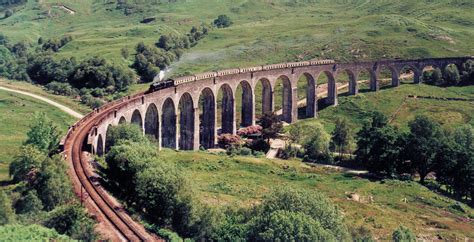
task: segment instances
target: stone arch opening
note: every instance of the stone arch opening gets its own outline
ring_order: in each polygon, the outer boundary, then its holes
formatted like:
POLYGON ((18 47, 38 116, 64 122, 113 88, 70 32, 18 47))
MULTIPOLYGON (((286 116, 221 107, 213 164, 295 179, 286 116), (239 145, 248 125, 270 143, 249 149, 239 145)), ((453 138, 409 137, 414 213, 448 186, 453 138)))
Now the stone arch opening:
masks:
POLYGON ((374 86, 374 79, 376 79, 373 74, 373 72, 369 69, 362 68, 358 73, 356 77, 358 89, 359 89, 358 92, 363 93, 368 92, 373 90, 374 86))
POLYGON ((398 72, 392 67, 384 65, 381 65, 377 77, 380 89, 385 89, 390 87, 394 87, 399 85, 398 76, 398 72))
POLYGON ((179 149, 184 150, 193 150, 194 146, 194 130, 195 124, 194 122, 195 112, 191 95, 188 93, 184 93, 181 97, 179 103, 179 135, 180 133, 179 140, 179 149))
POLYGON ((255 102, 260 101, 261 105, 255 105, 255 108, 256 118, 260 118, 263 114, 267 113, 271 113, 273 111, 272 98, 272 89, 270 81, 266 78, 263 78, 258 80, 256 84, 254 89, 255 95, 255 102))
POLYGON ((169 98, 165 100, 165 101, 162 108, 162 115, 161 113, 162 121, 162 132, 161 137, 162 147, 175 149, 176 147, 176 129, 177 131, 176 122, 176 115, 175 106, 173 100, 169 98))
POLYGON ((103 156, 104 154, 104 148, 103 139, 101 134, 99 134, 97 142, 96 154, 99 156, 103 156))
POLYGON ((218 121, 221 125, 221 133, 225 134, 226 133, 233 134, 235 125, 234 124, 234 100, 232 88, 228 84, 224 84, 219 88, 218 95, 217 106, 219 110, 218 121))
POLYGON ((135 124, 139 126, 142 131, 143 131, 143 124, 142 117, 139 110, 135 110, 132 115, 131 122, 133 124, 135 124))
POLYGON ((159 117, 158 110, 155 104, 151 103, 148 107, 145 116, 145 135, 152 139, 153 140, 158 140, 159 136, 159 117))
POLYGON ((239 126, 244 127, 251 126, 253 122, 253 94, 251 86, 246 80, 240 82, 237 88, 236 93, 236 99, 237 101, 236 106, 237 114, 236 118, 236 122, 239 126))
POLYGON ((419 83, 420 79, 420 76, 418 71, 417 68, 411 65, 406 65, 402 67, 399 74, 400 83, 405 83, 403 84, 410 83, 419 83))
POLYGON ((104 152, 107 153, 109 152, 111 147, 111 142, 113 142, 109 139, 111 139, 111 132, 112 126, 113 125, 109 124, 106 131, 105 138, 105 147, 104 152))
POLYGON ((210 88, 205 88, 201 93, 199 100, 200 120, 200 145, 206 149, 213 148, 215 144, 215 130, 216 116, 215 118, 216 111, 215 98, 213 93, 210 88))
POLYGON ((312 75, 308 73, 304 73, 299 77, 297 86, 298 100, 298 119, 307 118, 312 118, 316 116, 317 109, 316 100, 317 100, 316 93, 316 83, 312 75))
POLYGON ((347 91, 349 96, 350 95, 357 95, 359 90, 356 76, 354 72, 352 70, 348 69, 344 69, 341 73, 342 77, 339 77, 339 73, 338 75, 338 79, 339 79, 343 78, 347 80, 345 81, 348 86, 347 91))
POLYGON ((350 75, 353 73, 349 70, 347 69, 343 69, 345 70, 338 71, 336 77, 335 76, 336 82, 336 87, 338 88, 337 93, 338 96, 341 95, 347 96, 350 95, 350 87, 352 80, 350 79, 354 77, 350 75))
POLYGON ((119 124, 125 124, 126 122, 126 118, 123 116, 121 116, 119 120, 119 124))
POLYGON ((317 78, 318 87, 321 91, 323 95, 321 96, 327 96, 323 99, 325 105, 337 105, 337 84, 334 77, 331 72, 327 71, 322 71, 322 72, 318 74, 318 80, 317 78), (325 95, 323 94, 326 93, 325 95))
POLYGON ((281 115, 281 120, 291 124, 292 118, 292 89, 291 82, 287 76, 283 75, 276 79, 274 91, 275 109, 277 115, 281 115))

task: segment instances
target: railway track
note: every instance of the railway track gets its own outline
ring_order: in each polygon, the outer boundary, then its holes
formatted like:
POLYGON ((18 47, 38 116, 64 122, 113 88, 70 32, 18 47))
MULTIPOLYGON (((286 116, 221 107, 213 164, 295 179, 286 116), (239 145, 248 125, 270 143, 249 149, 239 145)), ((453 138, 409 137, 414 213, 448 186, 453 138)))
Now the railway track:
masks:
POLYGON ((105 221, 104 225, 112 228, 107 228, 108 232, 113 231, 115 234, 115 240, 138 241, 161 241, 156 236, 149 233, 139 224, 132 219, 117 203, 112 196, 105 191, 101 186, 94 181, 95 175, 93 169, 88 160, 83 154, 83 142, 88 136, 89 131, 93 128, 96 123, 107 115, 111 110, 122 105, 123 100, 107 105, 98 112, 91 113, 76 123, 68 132, 64 141, 64 153, 66 158, 71 165, 72 169, 70 173, 77 194, 82 194, 83 190, 89 195, 85 202, 89 203, 90 207, 95 207, 94 211, 88 210, 100 221, 105 221))

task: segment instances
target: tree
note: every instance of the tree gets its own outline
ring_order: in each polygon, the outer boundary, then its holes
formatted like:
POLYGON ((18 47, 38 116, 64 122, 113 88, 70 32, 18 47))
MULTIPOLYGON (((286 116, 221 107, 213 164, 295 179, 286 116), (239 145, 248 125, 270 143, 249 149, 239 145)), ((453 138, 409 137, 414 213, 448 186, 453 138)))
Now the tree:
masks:
POLYGON ((370 114, 370 120, 363 125, 362 129, 357 134, 357 149, 355 153, 358 161, 362 162, 370 172, 380 173, 382 172, 390 176, 396 171, 397 165, 401 159, 400 155, 404 145, 404 136, 396 129, 388 124, 386 116, 379 112, 374 112, 370 114))
POLYGON ((126 48, 122 48, 121 50, 121 54, 124 59, 128 59, 128 58, 130 54, 128 49, 126 48))
POLYGON ((256 226, 264 226, 263 231, 259 231, 257 239, 259 241, 335 241, 335 237, 321 226, 320 223, 309 216, 301 212, 293 212, 281 210, 271 213, 268 223, 256 226))
POLYGON ((107 131, 105 145, 107 151, 113 147, 127 141, 132 142, 141 143, 145 142, 146 144, 147 138, 143 134, 141 130, 137 125, 133 124, 121 124, 117 126, 113 126, 107 131))
POLYGON ((392 234, 392 240, 396 242, 416 242, 416 236, 407 228, 403 226, 399 226, 392 234))
POLYGON ((91 241, 95 240, 94 224, 93 220, 89 218, 83 207, 80 204, 75 203, 59 207, 49 213, 44 225, 49 228, 53 228, 59 233, 68 235, 72 238, 78 240, 91 241))
POLYGON ((147 216, 149 220, 163 226, 172 226, 179 233, 184 233, 190 217, 189 211, 191 210, 189 185, 183 174, 179 171, 175 165, 164 162, 160 162, 159 164, 139 172, 136 179, 136 186, 137 196, 140 204, 147 212, 147 216))
POLYGON ((27 138, 24 144, 26 145, 30 145, 35 147, 39 150, 48 154, 56 151, 59 145, 60 135, 57 126, 47 117, 45 113, 37 113, 34 118, 34 123, 30 126, 30 130, 27 133, 27 138))
POLYGON ((445 79, 448 85, 458 85, 461 80, 461 77, 457 68, 455 65, 449 65, 446 67, 445 74, 445 79))
POLYGON ((351 130, 346 119, 342 118, 337 118, 335 128, 331 134, 331 141, 334 147, 339 151, 339 156, 341 160, 342 158, 342 153, 346 151, 347 146, 349 145, 352 138, 351 130))
POLYGON ((440 125, 426 116, 418 115, 415 119, 409 122, 410 132, 404 152, 408 161, 410 160, 413 168, 417 171, 420 176, 420 183, 424 184, 426 175, 434 170, 435 162, 435 157, 441 145, 441 143, 445 138, 442 132, 440 125))
POLYGON ((4 14, 4 17, 5 19, 11 17, 13 14, 13 10, 9 9, 7 9, 4 14))
POLYGON ((30 145, 24 145, 21 149, 19 154, 10 165, 9 170, 14 182, 27 181, 31 183, 36 182, 37 174, 42 164, 47 158, 47 157, 43 152, 39 150, 35 147, 30 145))
POLYGON ((69 179, 67 175, 67 169, 68 169, 66 164, 60 155, 57 155, 43 162, 40 172, 38 176, 38 181, 36 187, 40 198, 46 210, 51 210, 58 206, 63 205, 70 201, 73 197, 72 186, 69 179))
POLYGON ((233 24, 232 23, 231 19, 226 15, 219 15, 213 22, 216 27, 220 28, 224 28, 228 27, 233 24))
POLYGON ((325 163, 332 163, 333 159, 330 153, 329 147, 330 141, 330 137, 321 125, 317 125, 312 128, 312 135, 303 146, 305 150, 305 159, 316 162, 325 163))
MULTIPOLYGON (((343 240, 348 239, 349 235, 343 219, 338 210, 329 199, 319 192, 309 193, 286 187, 274 190, 268 195, 264 199, 261 205, 256 208, 258 212, 251 223, 249 240, 254 241, 259 239, 262 232, 268 231, 268 229, 272 229, 271 224, 280 226, 284 224, 290 226, 288 223, 296 222, 297 227, 304 228, 308 232, 312 231, 312 235, 319 236, 328 236, 325 238, 334 238, 337 240, 343 240), (278 211, 286 211, 286 213, 280 212, 276 214, 274 213, 278 211), (316 225, 316 222, 320 224, 320 227, 316 225)), ((290 228, 288 232, 297 231, 290 228)))
POLYGON ((16 212, 20 214, 31 213, 35 214, 43 209, 43 205, 41 201, 38 197, 36 190, 30 190, 25 193, 27 194, 22 195, 20 199, 16 202, 15 207, 16 212))
MULTIPOLYGON (((464 83, 469 84, 474 84, 474 60, 467 60, 463 65, 463 70, 461 78, 464 83)), ((1 35, 0 37, 0 45, 1 43, 1 35)))
POLYGON ((268 143, 270 139, 275 138, 277 137, 278 133, 282 132, 283 125, 282 124, 278 117, 275 113, 266 113, 260 118, 259 123, 262 128, 262 135, 265 140, 266 138, 268 143))
POLYGON ((3 190, 0 190, 0 227, 1 229, 1 225, 5 225, 9 223, 12 223, 15 219, 10 198, 7 196, 3 190))

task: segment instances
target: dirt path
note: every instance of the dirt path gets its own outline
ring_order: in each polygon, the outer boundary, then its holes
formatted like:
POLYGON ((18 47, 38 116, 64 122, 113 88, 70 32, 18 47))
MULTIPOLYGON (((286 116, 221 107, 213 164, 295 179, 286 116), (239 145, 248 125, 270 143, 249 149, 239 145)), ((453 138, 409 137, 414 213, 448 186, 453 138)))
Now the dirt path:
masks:
POLYGON ((0 86, 0 90, 4 90, 6 91, 13 92, 32 97, 39 100, 43 101, 51 105, 56 107, 70 115, 74 117, 79 119, 83 117, 83 115, 61 104, 41 96, 27 92, 23 91, 21 91, 0 86))

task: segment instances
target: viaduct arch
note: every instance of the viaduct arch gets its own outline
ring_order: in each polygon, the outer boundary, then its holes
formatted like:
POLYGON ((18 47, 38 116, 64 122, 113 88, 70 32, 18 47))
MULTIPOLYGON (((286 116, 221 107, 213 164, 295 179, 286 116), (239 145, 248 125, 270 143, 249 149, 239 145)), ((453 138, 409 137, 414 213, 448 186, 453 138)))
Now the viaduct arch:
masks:
POLYGON ((386 60, 367 62, 345 63, 338 63, 328 60, 286 63, 211 72, 176 78, 170 87, 138 94, 107 104, 100 108, 96 112, 109 112, 106 118, 98 120, 94 128, 98 132, 89 132, 86 142, 90 150, 102 155, 107 149, 104 142, 109 125, 115 125, 126 122, 137 124, 145 134, 157 139, 160 147, 184 150, 196 150, 202 147, 207 149, 215 146, 217 135, 223 133, 235 134, 238 127, 255 125, 256 117, 266 112, 275 111, 275 99, 282 103, 282 120, 291 124, 298 120, 298 81, 302 76, 306 77, 306 117, 316 117, 318 109, 316 92, 318 76, 326 75, 328 79, 327 87, 328 91, 325 103, 329 105, 337 105, 337 75, 348 75, 349 95, 357 95, 362 72, 369 73, 370 91, 379 91, 381 73, 383 69, 390 72, 391 76, 390 86, 395 87, 400 86, 400 77, 402 70, 409 69, 413 71, 413 83, 419 83, 424 68, 428 66, 438 67, 444 72, 448 65, 453 64, 461 71, 464 62, 474 57, 456 57, 454 58, 435 58, 411 60, 386 60), (257 85, 262 86, 258 93, 261 106, 257 114, 255 105, 257 85), (237 123, 236 100, 242 102, 240 116, 241 123, 237 123), (278 98, 275 90, 278 84, 284 89, 278 98), (242 88, 241 97, 236 97, 237 88, 242 88), (113 106, 113 110, 106 109, 113 106))

